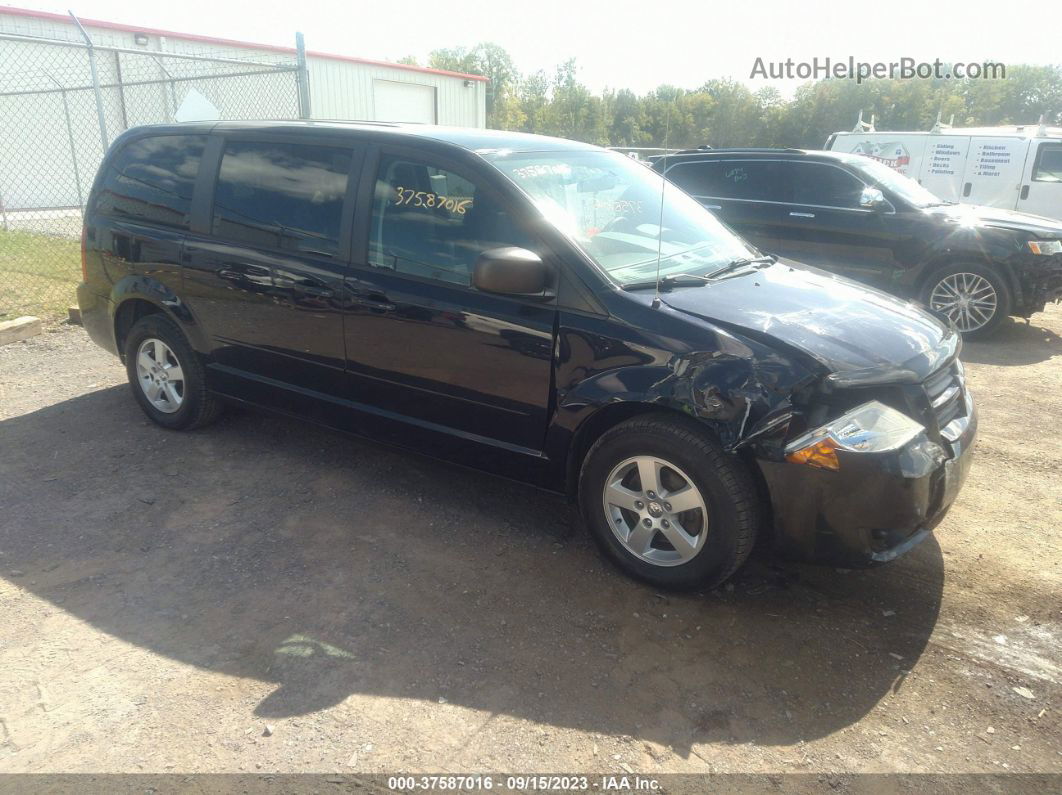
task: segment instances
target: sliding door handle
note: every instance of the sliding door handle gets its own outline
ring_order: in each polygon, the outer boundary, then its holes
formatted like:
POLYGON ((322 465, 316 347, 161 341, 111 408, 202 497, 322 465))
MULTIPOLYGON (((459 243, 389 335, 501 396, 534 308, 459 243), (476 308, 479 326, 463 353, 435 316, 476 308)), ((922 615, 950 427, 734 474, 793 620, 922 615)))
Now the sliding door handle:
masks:
POLYGON ((310 296, 324 298, 333 298, 336 292, 330 288, 311 285, 300 285, 296 284, 294 288, 294 292, 310 296))
POLYGON ((808 218, 815 218, 815 214, 806 212, 790 212, 789 216, 793 217, 808 218))
POLYGON ((371 293, 367 294, 364 293, 360 294, 354 294, 350 300, 353 305, 360 306, 375 311, 385 311, 389 312, 397 309, 397 305, 391 302, 382 294, 371 293))

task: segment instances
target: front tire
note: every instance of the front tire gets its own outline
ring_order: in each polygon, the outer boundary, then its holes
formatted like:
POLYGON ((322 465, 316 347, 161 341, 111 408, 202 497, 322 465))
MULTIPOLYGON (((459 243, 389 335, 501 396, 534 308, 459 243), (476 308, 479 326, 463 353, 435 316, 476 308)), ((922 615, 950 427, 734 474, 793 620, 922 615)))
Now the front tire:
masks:
POLYGON ((951 320, 965 339, 981 339, 992 335, 1011 312, 1012 302, 1011 294, 1003 278, 995 271, 982 265, 968 264, 950 264, 932 274, 923 289, 922 301, 930 310, 951 320))
POLYGON ((761 516, 755 486, 742 461, 728 454, 696 422, 677 416, 653 414, 629 420, 605 432, 586 455, 580 477, 579 498, 585 521, 603 552, 624 571, 657 587, 673 589, 712 588, 726 580, 744 563, 753 547, 761 516))
POLYGON ((133 326, 125 340, 124 353, 128 379, 135 398, 146 415, 158 425, 175 430, 188 430, 208 424, 220 414, 222 407, 221 401, 207 390, 204 370, 201 361, 177 326, 162 314, 153 314, 142 318, 133 326))

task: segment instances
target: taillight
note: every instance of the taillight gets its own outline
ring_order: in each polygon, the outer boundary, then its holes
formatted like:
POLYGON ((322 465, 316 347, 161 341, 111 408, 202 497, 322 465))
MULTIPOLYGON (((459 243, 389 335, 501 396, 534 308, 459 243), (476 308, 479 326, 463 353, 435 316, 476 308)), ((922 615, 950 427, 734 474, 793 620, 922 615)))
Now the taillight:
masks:
POLYGON ((81 264, 82 280, 87 283, 88 279, 87 270, 86 247, 87 239, 87 226, 83 226, 81 237, 81 264))

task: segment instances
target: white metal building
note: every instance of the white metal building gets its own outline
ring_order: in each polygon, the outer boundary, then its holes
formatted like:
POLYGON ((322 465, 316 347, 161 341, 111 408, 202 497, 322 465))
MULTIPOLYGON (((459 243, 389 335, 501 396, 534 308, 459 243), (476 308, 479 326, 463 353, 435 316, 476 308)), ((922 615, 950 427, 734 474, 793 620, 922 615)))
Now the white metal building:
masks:
MULTIPOLYGON (((486 81, 485 77, 376 61, 350 56, 321 53, 310 50, 308 56, 312 118, 417 122, 459 126, 484 127, 486 123, 486 81)), ((294 49, 223 39, 202 35, 165 31, 95 20, 81 19, 82 23, 95 44, 99 45, 217 57, 267 61, 279 57, 289 60, 294 56, 294 49)), ((68 16, 37 11, 0 6, 0 32, 55 40, 82 41, 79 31, 68 16)))

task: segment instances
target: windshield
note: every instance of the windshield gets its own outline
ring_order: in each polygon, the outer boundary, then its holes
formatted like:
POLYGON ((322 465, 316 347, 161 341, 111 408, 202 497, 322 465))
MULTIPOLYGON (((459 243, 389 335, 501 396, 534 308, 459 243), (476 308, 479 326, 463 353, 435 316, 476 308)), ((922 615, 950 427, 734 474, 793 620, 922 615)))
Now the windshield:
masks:
POLYGON ((660 276, 683 274, 702 275, 736 260, 759 256, 758 252, 723 226, 710 212, 654 171, 621 154, 603 151, 498 153, 485 156, 491 163, 525 191, 550 223, 574 240, 602 269, 623 286, 656 279, 658 246, 661 253, 660 276))
POLYGON ((922 208, 947 203, 914 180, 897 172, 890 167, 864 156, 857 156, 846 162, 859 171, 880 188, 887 190, 898 196, 903 200, 916 207, 922 208))

